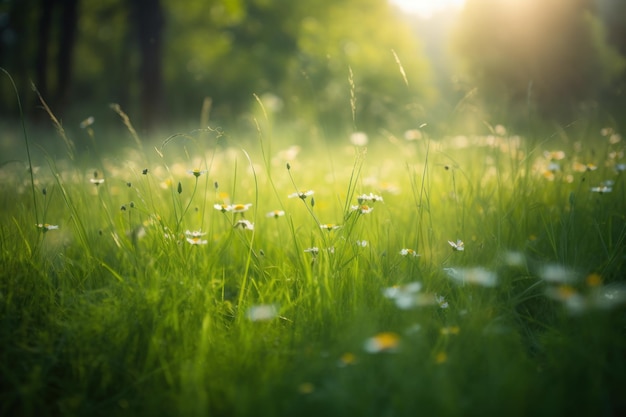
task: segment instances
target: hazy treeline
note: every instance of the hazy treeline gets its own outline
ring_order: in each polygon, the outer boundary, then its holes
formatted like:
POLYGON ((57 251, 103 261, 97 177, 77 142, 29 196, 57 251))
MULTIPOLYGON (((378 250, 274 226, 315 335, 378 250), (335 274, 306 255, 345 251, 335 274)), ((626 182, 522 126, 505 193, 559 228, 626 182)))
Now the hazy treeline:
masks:
MULTIPOLYGON (((263 102, 268 112, 298 125, 320 124, 362 129, 383 125, 409 128, 419 121, 455 116, 465 112, 482 112, 504 120, 529 110, 549 118, 567 117, 577 111, 604 103, 617 113, 624 102, 626 38, 623 32, 626 8, 621 0, 468 0, 460 14, 447 13, 428 20, 403 15, 384 0, 99 0, 6 0, 0 4, 0 65, 12 74, 23 97, 27 114, 41 115, 31 81, 54 110, 67 121, 108 112, 107 103, 118 103, 146 130, 166 122, 199 121, 203 104, 212 120, 231 126, 251 111, 259 111, 258 100, 263 102)), ((11 85, 4 80, 0 84, 0 111, 6 115, 17 114, 11 85)))

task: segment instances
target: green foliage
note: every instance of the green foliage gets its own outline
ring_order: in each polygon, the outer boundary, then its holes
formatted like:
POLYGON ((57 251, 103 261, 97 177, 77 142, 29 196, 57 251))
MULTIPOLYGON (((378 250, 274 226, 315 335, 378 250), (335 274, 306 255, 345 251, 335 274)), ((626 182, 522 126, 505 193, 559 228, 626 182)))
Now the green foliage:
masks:
MULTIPOLYGON (((215 117, 221 121, 255 105, 252 93, 262 96, 269 94, 276 98, 274 111, 289 119, 322 120, 330 126, 353 124, 350 105, 348 75, 351 67, 357 83, 359 122, 365 129, 370 121, 385 121, 396 112, 407 115, 405 107, 427 99, 433 94, 427 89, 428 67, 415 40, 397 17, 392 15, 386 2, 366 1, 316 2, 315 7, 303 2, 249 2, 228 13, 222 6, 210 2, 198 3, 190 13, 188 5, 175 2, 168 6, 174 13, 169 31, 171 42, 167 61, 167 71, 177 90, 174 100, 194 101, 197 108, 205 96, 213 99, 215 117), (393 58, 392 49, 400 55, 411 82, 408 88, 404 83, 399 69, 393 58)), ((185 108, 181 103, 174 107, 185 108)))
POLYGON ((429 87, 430 69, 417 40, 411 33, 409 26, 392 13, 385 3, 370 1, 336 2, 304 20, 298 44, 298 65, 293 69, 292 82, 296 86, 301 72, 306 78, 308 90, 295 90, 297 97, 311 95, 318 109, 320 120, 341 125, 356 125, 359 129, 370 130, 377 126, 392 123, 391 115, 397 115, 396 120, 418 119, 424 116, 423 105, 432 100, 434 92, 429 87), (350 101, 350 86, 346 81, 353 76, 356 92, 356 119, 353 122, 350 101), (403 78, 402 72, 406 73, 408 86, 403 78), (399 58, 400 63, 394 59, 394 50, 399 58))
POLYGON ((78 32, 78 40, 75 52, 76 56, 75 98, 84 103, 88 103, 106 98, 113 102, 118 102, 129 95, 128 89, 135 81, 132 74, 137 68, 136 54, 131 39, 132 23, 128 21, 128 12, 123 3, 117 0, 107 0, 96 2, 81 2, 78 32), (106 79, 102 79, 102 74, 107 74, 106 79))
MULTIPOLYGON (((356 82, 358 129, 370 129, 375 122, 392 122, 401 118, 422 116, 421 107, 434 96, 429 86, 429 69, 417 42, 400 17, 392 13, 386 0, 295 1, 236 0, 184 1, 162 0, 165 17, 163 69, 168 121, 197 124, 199 110, 206 97, 212 99, 211 118, 223 126, 239 125, 257 105, 253 95, 273 97, 275 105, 274 112, 290 119, 304 119, 297 123, 323 120, 329 128, 353 126, 351 105, 345 93, 350 90, 348 75, 351 67, 356 82), (392 51, 396 52, 409 78, 406 86, 392 51)), ((138 23, 133 21, 126 1, 107 0, 100 2, 81 2, 69 111, 60 118, 76 123, 91 115, 105 121, 102 103, 119 103, 132 115, 139 113, 139 52, 135 34, 138 23)), ((38 27, 35 0, 13 3, 7 14, 8 30, 20 26, 20 32, 0 61, 16 78, 22 94, 28 94, 28 80, 37 78, 32 63, 36 60, 38 27)), ((60 46, 55 36, 50 42, 49 79, 60 46)), ((28 112, 36 98, 28 95, 28 112)), ((44 97, 56 111, 52 97, 44 97)))
MULTIPOLYGON (((384 125, 387 130, 412 128, 424 121, 445 131, 451 113, 459 126, 469 112, 480 124, 465 123, 460 130, 479 132, 488 114, 494 123, 506 120, 521 127, 530 112, 545 119, 569 120, 580 111, 596 111, 597 107, 621 105, 625 63, 620 33, 620 5, 611 0, 583 1, 469 0, 459 18, 452 47, 454 60, 444 59, 441 54, 448 31, 427 29, 430 23, 401 16, 384 0, 298 1, 233 0, 185 1, 161 0, 165 14, 163 64, 166 119, 162 123, 197 127, 197 119, 229 128, 249 127, 258 111, 255 95, 263 101, 268 117, 287 120, 304 135, 331 137, 355 130, 374 132, 384 125), (199 118, 200 108, 210 99, 210 104, 199 118), (432 62, 426 58, 424 48, 429 48, 432 62), (442 79, 435 82, 432 66, 442 79), (312 122, 316 132, 306 132, 312 122)), ((59 59, 59 23, 56 15, 50 36, 47 73, 49 91, 43 95, 64 122, 75 126, 89 115, 104 121, 112 119, 101 103, 116 102, 137 119, 140 112, 140 53, 136 38, 137 23, 123 0, 80 3, 70 97, 63 104, 57 103, 54 64, 59 59)), ((26 113, 40 115, 37 96, 30 94, 30 80, 37 80, 38 30, 39 26, 38 0, 7 1, 0 5, 2 40, 0 65, 12 73, 24 98, 26 113)), ((12 92, 1 85, 0 104, 10 115, 14 104, 12 92)), ((440 20, 438 24, 451 25, 452 17, 440 20)))

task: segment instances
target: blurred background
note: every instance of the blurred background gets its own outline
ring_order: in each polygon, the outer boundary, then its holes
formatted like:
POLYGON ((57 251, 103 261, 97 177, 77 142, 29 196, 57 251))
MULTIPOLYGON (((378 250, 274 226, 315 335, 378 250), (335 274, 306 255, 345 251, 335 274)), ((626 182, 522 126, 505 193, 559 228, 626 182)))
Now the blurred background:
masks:
MULTIPOLYGON (((529 119, 565 124, 583 116, 597 117, 623 131, 626 106, 626 1, 622 0, 297 0, 0 0, 0 65, 14 77, 29 123, 51 125, 33 89, 33 84, 65 126, 76 127, 89 116, 102 126, 120 120, 108 104, 118 103, 143 135, 162 130, 191 129, 208 125, 234 129, 250 127, 261 101, 268 118, 303 134, 319 127, 328 134, 385 129, 399 132, 428 123, 438 134, 470 133, 484 128, 485 123, 500 123, 523 131, 529 119)), ((19 116, 15 95, 7 76, 0 81, 0 128, 16 122, 19 116)))

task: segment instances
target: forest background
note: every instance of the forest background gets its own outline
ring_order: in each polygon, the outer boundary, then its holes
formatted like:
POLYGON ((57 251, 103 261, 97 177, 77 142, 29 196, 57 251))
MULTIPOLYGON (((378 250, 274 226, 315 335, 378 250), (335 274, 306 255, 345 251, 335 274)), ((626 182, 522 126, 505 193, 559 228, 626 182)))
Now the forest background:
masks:
MULTIPOLYGON (((210 126, 233 130, 250 127, 260 99, 275 120, 306 136, 316 129, 327 138, 353 129, 371 133, 383 129, 403 131, 427 123, 439 134, 471 133, 484 128, 484 123, 503 123, 523 133, 530 116, 547 123, 569 124, 584 116, 599 117, 623 132, 626 106, 626 1, 614 0, 467 0, 462 10, 446 10, 428 18, 405 14, 385 0, 99 0, 3 0, 0 4, 0 65, 14 77, 30 123, 51 127, 33 85, 67 129, 78 129, 80 122, 92 116, 101 130, 106 126, 121 126, 108 105, 116 102, 129 115, 142 134, 210 126)), ((6 80, 0 83, 0 129, 14 124, 19 114, 12 86, 6 80)), ((3 149, 14 142, 4 140, 3 149)))

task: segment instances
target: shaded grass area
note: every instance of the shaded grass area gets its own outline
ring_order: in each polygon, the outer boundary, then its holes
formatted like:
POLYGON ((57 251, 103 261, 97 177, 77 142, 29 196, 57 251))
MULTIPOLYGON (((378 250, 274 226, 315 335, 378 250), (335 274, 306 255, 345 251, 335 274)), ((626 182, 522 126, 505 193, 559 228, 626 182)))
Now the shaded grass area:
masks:
POLYGON ((626 412, 622 391, 626 383, 624 244, 626 236, 623 141, 602 136, 601 153, 590 154, 583 146, 563 149, 563 157, 548 146, 506 134, 463 138, 381 139, 366 149, 345 142, 294 146, 288 139, 266 138, 260 129, 258 143, 225 139, 215 131, 174 136, 153 148, 140 145, 111 154, 60 160, 48 154, 35 174, 37 213, 33 209, 29 174, 7 164, 1 174, 3 219, 0 223, 0 415, 151 415, 363 415, 620 415, 626 412))

